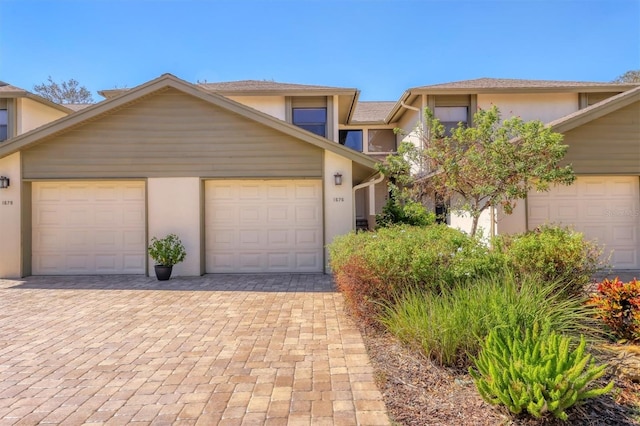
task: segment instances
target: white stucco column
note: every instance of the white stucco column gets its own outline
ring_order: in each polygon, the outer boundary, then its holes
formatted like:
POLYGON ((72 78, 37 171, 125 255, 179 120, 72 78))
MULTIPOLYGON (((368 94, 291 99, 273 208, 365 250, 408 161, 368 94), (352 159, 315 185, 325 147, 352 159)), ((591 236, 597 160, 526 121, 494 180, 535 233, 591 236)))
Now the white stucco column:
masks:
MULTIPOLYGON (((177 234, 185 247, 187 255, 185 261, 174 266, 172 276, 201 276, 201 183, 199 178, 195 177, 187 178, 149 178, 147 187, 148 207, 148 223, 149 241, 153 237, 161 238, 172 233, 177 234)), ((149 258, 149 274, 153 276, 154 261, 149 258)))
POLYGON ((21 211, 22 207, 21 192, 22 180, 21 182, 20 153, 15 153, 0 160, 0 176, 4 176, 10 178, 10 186, 5 189, 0 189, 0 278, 18 278, 22 276, 22 270, 21 263, 23 251, 21 237, 22 220, 21 211))
MULTIPOLYGON (((353 229, 354 225, 353 208, 352 173, 352 161, 329 151, 325 150, 324 161, 324 213, 325 245, 330 244, 336 236, 348 233, 353 229), (342 176, 342 185, 335 185, 335 180, 334 175, 339 172, 342 176)), ((328 264, 328 253, 325 247, 325 271, 329 273, 328 264)))

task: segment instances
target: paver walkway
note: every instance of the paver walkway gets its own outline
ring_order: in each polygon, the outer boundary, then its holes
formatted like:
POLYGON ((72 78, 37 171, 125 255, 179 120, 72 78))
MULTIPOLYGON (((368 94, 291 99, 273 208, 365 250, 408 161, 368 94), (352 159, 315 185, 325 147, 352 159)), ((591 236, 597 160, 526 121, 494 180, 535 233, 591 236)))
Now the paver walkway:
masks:
POLYGON ((382 398, 374 383, 373 372, 359 332, 343 312, 343 297, 333 290, 330 275, 209 275, 195 278, 178 278, 162 284, 153 278, 126 276, 96 277, 31 277, 24 280, 0 280, 0 425, 62 424, 67 425, 145 425, 264 425, 368 425, 389 424, 382 398))

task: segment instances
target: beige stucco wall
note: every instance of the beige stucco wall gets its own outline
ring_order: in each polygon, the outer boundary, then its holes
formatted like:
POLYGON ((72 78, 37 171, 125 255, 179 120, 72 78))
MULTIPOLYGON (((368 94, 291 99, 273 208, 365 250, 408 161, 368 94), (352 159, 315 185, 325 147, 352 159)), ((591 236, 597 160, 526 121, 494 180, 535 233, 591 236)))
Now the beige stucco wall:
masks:
MULTIPOLYGON (((466 233, 470 233, 472 226, 472 219, 469 213, 464 211, 454 210, 453 206, 460 205, 459 196, 454 196, 451 203, 452 207, 450 214, 450 227, 461 230, 466 233)), ((491 234, 491 221, 493 212, 489 207, 482 212, 478 222, 477 231, 479 236, 481 231, 483 237, 488 238, 491 234)))
POLYGON ((61 111, 27 98, 19 98, 17 101, 17 133, 18 135, 26 132, 63 117, 67 115, 67 114, 61 111))
POLYGON ((228 98, 245 105, 284 121, 286 120, 286 112, 285 96, 228 96, 228 98))
POLYGON ((413 104, 412 106, 420 109, 422 111, 416 111, 409 109, 407 109, 398 122, 398 128, 403 129, 404 137, 399 138, 398 143, 405 142, 410 142, 419 148, 421 144, 421 132, 419 131, 421 124, 421 116, 423 113, 423 108, 419 97, 413 104))
MULTIPOLYGON (((148 220, 148 229, 149 241, 153 237, 161 238, 171 233, 178 235, 185 247, 187 255, 185 261, 174 266, 172 276, 201 276, 201 180, 195 176, 186 178, 149 178, 147 188, 148 206, 147 210, 148 220)), ((154 262, 149 257, 149 275, 154 276, 154 262)))
POLYGON ((10 187, 5 189, 0 189, 0 278, 17 278, 21 276, 21 192, 20 153, 15 153, 0 160, 0 176, 4 176, 10 178, 10 187))
POLYGON ((519 116, 525 121, 540 120, 545 123, 552 121, 576 111, 579 109, 579 97, 578 93, 536 93, 534 94, 481 94, 477 95, 477 100, 478 108, 484 109, 488 109, 496 104, 500 110, 501 114, 504 119, 514 116, 519 116))
MULTIPOLYGON (((336 236, 342 235, 350 232, 355 226, 353 215, 354 205, 352 186, 352 161, 326 150, 325 149, 324 160, 324 209, 325 245, 330 244, 336 236), (339 186, 335 185, 334 178, 336 172, 341 173, 343 183, 339 186)), ((328 263, 328 254, 325 248, 325 258, 328 263)), ((329 272, 327 264, 324 269, 329 272)))
POLYGON ((497 234, 513 234, 527 232, 526 200, 522 199, 521 200, 517 200, 515 208, 513 210, 512 214, 506 214, 500 207, 497 211, 496 216, 496 228, 497 234))

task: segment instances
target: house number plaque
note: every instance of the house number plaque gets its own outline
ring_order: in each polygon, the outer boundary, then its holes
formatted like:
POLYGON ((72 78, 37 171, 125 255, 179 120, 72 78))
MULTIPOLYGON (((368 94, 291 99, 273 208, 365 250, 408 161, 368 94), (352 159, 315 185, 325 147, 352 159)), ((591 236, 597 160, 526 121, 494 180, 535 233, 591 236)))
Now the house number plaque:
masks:
POLYGON ((334 197, 333 200, 335 202, 344 202, 344 198, 342 197, 334 197))
POLYGON ((1 204, 4 205, 13 205, 13 201, 11 200, 3 200, 1 204))

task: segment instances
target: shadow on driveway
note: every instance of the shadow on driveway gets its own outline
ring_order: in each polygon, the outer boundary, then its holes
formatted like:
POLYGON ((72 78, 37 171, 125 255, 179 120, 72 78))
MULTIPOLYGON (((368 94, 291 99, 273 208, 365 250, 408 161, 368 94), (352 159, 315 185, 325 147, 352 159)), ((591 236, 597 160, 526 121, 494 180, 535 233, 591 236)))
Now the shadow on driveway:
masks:
POLYGON ((34 276, 16 280, 0 280, 0 288, 10 289, 19 289, 102 290, 143 290, 166 291, 241 291, 264 292, 335 292, 332 276, 327 274, 208 274, 200 277, 176 277, 166 281, 159 281, 152 277, 136 275, 69 276, 34 276))

